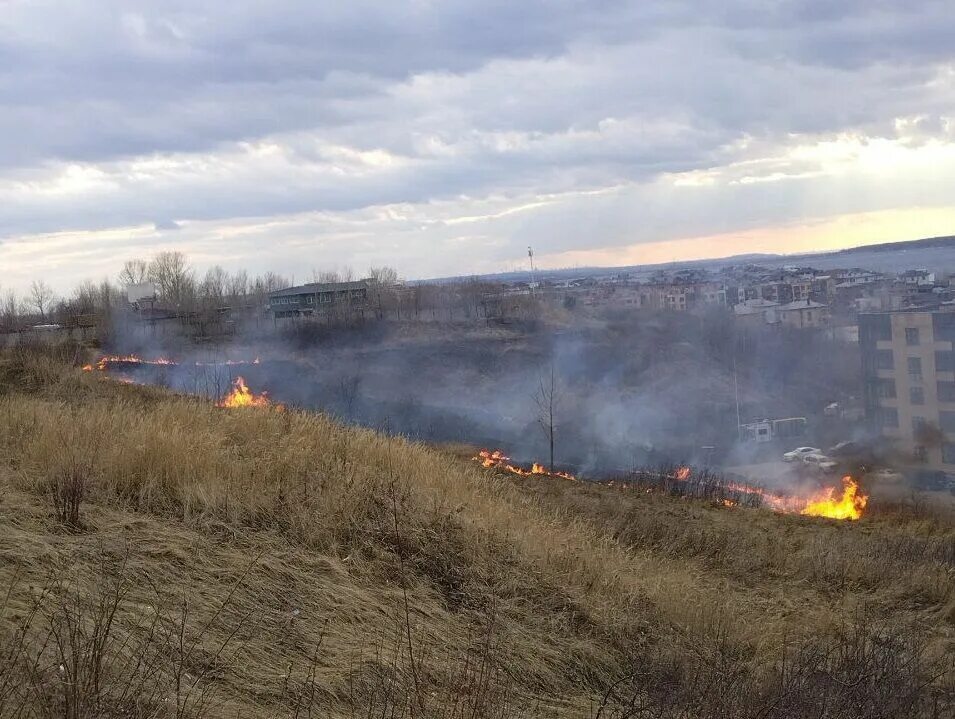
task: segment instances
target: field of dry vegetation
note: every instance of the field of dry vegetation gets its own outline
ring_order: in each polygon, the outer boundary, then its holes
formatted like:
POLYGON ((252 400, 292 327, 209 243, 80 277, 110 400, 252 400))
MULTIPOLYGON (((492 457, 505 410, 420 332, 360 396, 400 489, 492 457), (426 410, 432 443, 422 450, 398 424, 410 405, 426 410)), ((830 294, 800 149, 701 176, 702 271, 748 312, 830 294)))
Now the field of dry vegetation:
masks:
POLYGON ((951 717, 955 711, 955 533, 951 515, 918 506, 877 507, 861 522, 837 522, 732 508, 581 483, 496 476, 457 454, 338 424, 319 414, 258 408, 232 411, 160 390, 120 384, 48 357, 23 355, 0 358, 0 717, 464 717, 845 718, 951 717))

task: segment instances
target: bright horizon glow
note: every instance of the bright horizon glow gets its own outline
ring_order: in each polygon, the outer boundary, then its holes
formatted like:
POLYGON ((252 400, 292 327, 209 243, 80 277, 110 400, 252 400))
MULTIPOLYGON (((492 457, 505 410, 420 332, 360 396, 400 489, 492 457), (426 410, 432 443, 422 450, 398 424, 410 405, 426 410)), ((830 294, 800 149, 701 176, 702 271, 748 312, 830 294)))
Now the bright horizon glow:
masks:
MULTIPOLYGON (((610 250, 576 251, 540 257, 541 269, 553 270, 574 267, 619 267, 687 262, 697 260, 717 260, 739 255, 760 254, 791 256, 821 254, 888 243, 910 241, 955 235, 955 207, 905 210, 889 210, 851 215, 776 228, 761 228, 739 232, 655 243, 638 244, 610 250), (731 254, 724 252, 727 245, 735 248, 731 254)), ((953 248, 953 260, 951 269, 955 271, 955 248, 953 248)))

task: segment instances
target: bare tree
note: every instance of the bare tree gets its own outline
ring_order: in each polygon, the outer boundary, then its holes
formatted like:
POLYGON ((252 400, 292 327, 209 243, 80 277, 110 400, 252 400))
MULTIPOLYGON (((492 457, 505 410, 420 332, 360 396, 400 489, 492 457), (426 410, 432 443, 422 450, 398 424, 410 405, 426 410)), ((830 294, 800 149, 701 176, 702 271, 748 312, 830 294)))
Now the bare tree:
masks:
POLYGON ((118 276, 119 282, 123 285, 134 285, 143 283, 148 280, 149 272, 149 264, 144 260, 140 259, 126 260, 118 276))
POLYGON ((548 371, 540 376, 538 389, 532 397, 538 410, 537 417, 538 423, 549 445, 549 470, 553 471, 555 467, 555 453, 556 425, 563 397, 563 389, 552 362, 548 371))
POLYGON ((177 251, 166 251, 158 254, 149 262, 148 273, 148 279, 156 284, 163 300, 179 308, 189 305, 196 295, 195 279, 192 270, 188 267, 185 255, 177 251))
POLYGON ((385 266, 379 267, 371 267, 368 271, 368 277, 373 284, 380 285, 394 285, 399 282, 398 273, 394 268, 385 266))
POLYGON ((47 313, 55 299, 55 295, 51 287, 44 282, 46 281, 32 281, 29 296, 29 301, 32 307, 34 307, 40 316, 41 321, 45 322, 47 318, 47 313))
POLYGON ((313 282, 318 283, 336 283, 342 281, 339 272, 334 270, 327 270, 317 271, 313 270, 312 277, 313 282))
POLYGON ((248 275, 245 270, 240 270, 228 277, 227 287, 227 291, 230 297, 235 298, 244 298, 249 292, 249 286, 250 284, 248 275))
POLYGON ((6 291, 0 298, 0 324, 6 329, 14 329, 18 321, 21 310, 21 303, 15 292, 11 289, 6 291))
POLYGON ((210 268, 207 271, 202 282, 202 291, 204 298, 216 303, 220 303, 226 294, 230 281, 229 274, 220 266, 217 265, 210 268))

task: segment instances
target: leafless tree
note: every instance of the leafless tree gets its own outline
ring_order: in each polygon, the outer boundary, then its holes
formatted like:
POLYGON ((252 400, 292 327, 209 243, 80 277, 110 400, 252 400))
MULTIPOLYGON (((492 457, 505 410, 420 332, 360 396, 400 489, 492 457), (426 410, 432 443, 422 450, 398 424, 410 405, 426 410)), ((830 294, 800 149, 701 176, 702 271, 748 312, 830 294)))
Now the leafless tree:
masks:
POLYGON ((55 295, 51 287, 44 281, 32 281, 29 296, 29 301, 32 307, 36 309, 42 321, 46 321, 47 317, 47 313, 55 299, 55 295))
POLYGON ((0 324, 6 329, 14 329, 21 313, 21 303, 16 293, 12 289, 4 292, 0 300, 0 324))
POLYGON ((371 267, 368 271, 368 276, 371 283, 378 285, 394 285, 399 282, 398 273, 394 268, 385 266, 379 267, 371 267))
POLYGON ((549 469, 553 472, 555 464, 556 425, 563 398, 563 389, 555 368, 552 362, 548 370, 539 377, 539 386, 533 397, 537 410, 537 421, 549 445, 549 469))
POLYGON ((166 251, 158 254, 150 261, 148 269, 148 278, 157 285, 161 297, 167 302, 178 308, 185 308, 195 298, 195 280, 192 270, 188 267, 185 255, 177 251, 166 251))
POLYGON ((126 260, 118 276, 119 282, 123 285, 134 285, 143 283, 148 280, 149 272, 149 264, 144 260, 140 259, 126 260))
POLYGON ((214 304, 220 304, 225 296, 230 282, 229 274, 220 266, 217 265, 210 268, 207 271, 202 282, 201 289, 204 300, 214 304))
POLYGON ((227 287, 227 291, 230 297, 235 298, 244 298, 249 292, 250 281, 246 270, 240 270, 228 277, 227 287))

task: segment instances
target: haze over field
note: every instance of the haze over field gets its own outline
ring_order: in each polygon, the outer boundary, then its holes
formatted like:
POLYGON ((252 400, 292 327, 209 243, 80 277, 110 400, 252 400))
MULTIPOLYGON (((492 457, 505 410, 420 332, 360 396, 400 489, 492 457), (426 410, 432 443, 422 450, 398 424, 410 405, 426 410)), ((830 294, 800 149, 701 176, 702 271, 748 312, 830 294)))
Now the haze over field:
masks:
POLYGON ((529 243, 543 266, 618 265, 755 252, 795 252, 951 233, 955 220, 950 188, 955 184, 955 16, 946 0, 899 3, 845 2, 584 2, 311 3, 294 0, 255 4, 88 0, 67 5, 13 0, 0 11, 0 57, 8 71, 0 80, 0 261, 5 286, 21 290, 39 275, 59 287, 110 274, 123 260, 167 249, 186 250, 198 265, 271 269, 303 280, 313 268, 388 263, 410 278, 522 268, 529 243))

